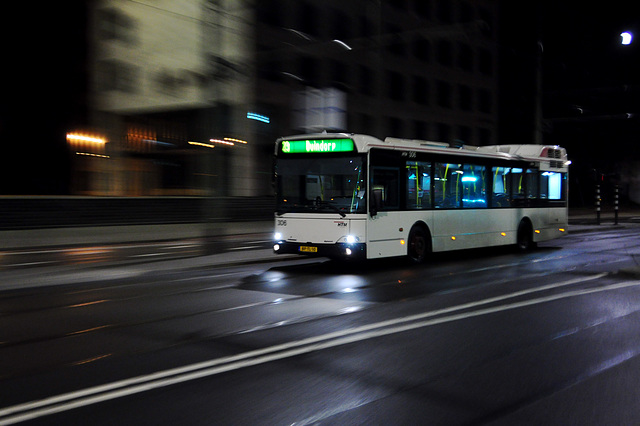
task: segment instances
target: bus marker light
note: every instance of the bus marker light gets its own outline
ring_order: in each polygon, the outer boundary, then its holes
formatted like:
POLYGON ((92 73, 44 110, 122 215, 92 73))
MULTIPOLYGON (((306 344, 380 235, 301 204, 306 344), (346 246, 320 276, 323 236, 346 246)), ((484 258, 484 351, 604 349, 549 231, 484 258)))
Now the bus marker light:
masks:
POLYGON ((563 228, 559 228, 560 233, 561 232, 565 232, 565 229, 563 228))
POLYGON ((536 234, 540 234, 540 230, 536 230, 534 231, 536 234))
POLYGON ((401 239, 400 242, 401 245, 404 245, 405 244, 405 240, 403 239, 401 239))
POLYGON ((504 237, 506 236, 506 233, 505 232, 501 232, 501 234, 500 235, 504 237))
POLYGON ((456 237, 455 236, 451 236, 451 240, 454 241, 456 240, 456 237))

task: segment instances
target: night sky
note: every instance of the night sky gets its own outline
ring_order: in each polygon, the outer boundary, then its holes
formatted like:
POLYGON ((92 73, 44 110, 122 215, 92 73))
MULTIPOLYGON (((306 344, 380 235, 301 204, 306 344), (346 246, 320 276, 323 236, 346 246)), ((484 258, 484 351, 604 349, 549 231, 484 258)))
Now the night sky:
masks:
MULTIPOLYGON (((543 94, 545 142, 563 145, 568 148, 576 169, 616 169, 615 160, 621 157, 640 160, 640 150, 635 149, 640 133, 640 31, 631 46, 621 46, 619 33, 640 30, 640 17, 631 8, 632 2, 584 2, 560 0, 526 1, 501 0, 499 52, 500 56, 500 143, 528 143, 532 141, 537 49, 540 38, 543 46, 543 94)), ((85 62, 88 53, 86 40, 87 2, 75 0, 63 4, 54 3, 35 16, 27 11, 19 15, 33 17, 21 25, 21 32, 5 38, 10 41, 4 69, 9 83, 0 105, 0 136, 3 146, 0 194, 63 194, 68 183, 68 164, 64 136, 65 130, 86 122, 88 97, 85 62), (61 7, 65 13, 57 13, 61 7)))
POLYGON ((637 147, 640 137, 640 16, 631 9, 631 2, 603 2, 545 1, 521 2, 503 1, 501 25, 501 143, 522 143, 518 140, 531 140, 535 92, 536 50, 538 40, 542 41, 542 86, 544 143, 566 146, 573 163, 571 168, 573 189, 574 203, 589 205, 592 201, 588 195, 596 180, 608 186, 618 183, 624 184, 640 159, 640 151, 637 147), (620 45, 622 31, 636 32, 637 37, 630 46, 620 45))

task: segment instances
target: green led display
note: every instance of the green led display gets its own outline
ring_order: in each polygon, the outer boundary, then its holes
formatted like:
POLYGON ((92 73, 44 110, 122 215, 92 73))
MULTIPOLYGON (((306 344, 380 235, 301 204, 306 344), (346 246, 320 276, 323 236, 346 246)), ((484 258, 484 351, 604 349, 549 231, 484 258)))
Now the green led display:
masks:
POLYGON ((354 142, 350 139, 316 139, 312 140, 282 141, 282 153, 286 154, 303 153, 324 153, 347 152, 352 152, 354 149, 354 142))

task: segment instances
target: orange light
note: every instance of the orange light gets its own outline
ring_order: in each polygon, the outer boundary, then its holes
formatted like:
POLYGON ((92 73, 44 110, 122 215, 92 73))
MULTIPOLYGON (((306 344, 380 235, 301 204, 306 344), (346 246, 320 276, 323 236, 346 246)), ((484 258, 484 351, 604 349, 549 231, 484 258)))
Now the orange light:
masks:
POLYGON ((542 231, 538 230, 533 231, 537 234, 541 234, 539 233, 542 231))
POLYGON ((403 239, 401 239, 400 242, 401 245, 405 245, 405 240, 403 239))
POLYGON ((563 228, 559 228, 560 233, 561 232, 565 232, 565 229, 563 228))
POLYGON ((215 148, 215 146, 213 145, 200 142, 189 141, 188 143, 191 145, 201 146, 209 148, 215 148))
POLYGON ((227 145, 233 146, 234 145, 236 145, 232 142, 220 139, 213 139, 213 138, 209 140, 210 142, 215 143, 227 145))
POLYGON ((247 144, 247 141, 242 140, 234 138, 230 138, 226 137, 225 136, 224 141, 239 143, 242 144, 247 144))
POLYGON ((105 144, 106 142, 105 138, 95 137, 73 133, 69 133, 66 135, 67 141, 72 142, 88 142, 101 144, 105 144))
POLYGON ((501 232, 501 234, 500 235, 504 237, 506 236, 506 233, 505 232, 501 232))
POLYGON ((451 236, 451 240, 454 241, 456 240, 456 237, 455 236, 451 236))

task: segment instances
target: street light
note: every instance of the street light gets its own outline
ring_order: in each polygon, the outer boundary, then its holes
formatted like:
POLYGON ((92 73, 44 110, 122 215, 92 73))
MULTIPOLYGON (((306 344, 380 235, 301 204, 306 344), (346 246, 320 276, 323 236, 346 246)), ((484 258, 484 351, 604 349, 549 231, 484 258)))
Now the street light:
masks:
POLYGON ((624 32, 620 34, 621 40, 621 44, 624 45, 630 45, 632 41, 633 37, 633 34, 629 32, 624 32))

